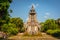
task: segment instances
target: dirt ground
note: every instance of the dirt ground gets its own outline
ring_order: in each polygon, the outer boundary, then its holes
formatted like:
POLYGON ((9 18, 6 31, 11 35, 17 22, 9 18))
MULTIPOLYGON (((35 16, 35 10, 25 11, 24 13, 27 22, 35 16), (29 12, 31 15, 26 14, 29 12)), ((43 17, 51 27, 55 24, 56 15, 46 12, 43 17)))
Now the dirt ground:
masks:
POLYGON ((42 36, 31 36, 33 37, 27 36, 23 36, 22 37, 23 33, 18 33, 17 35, 7 38, 10 40, 60 40, 60 39, 58 39, 46 34, 47 33, 42 33, 42 36))

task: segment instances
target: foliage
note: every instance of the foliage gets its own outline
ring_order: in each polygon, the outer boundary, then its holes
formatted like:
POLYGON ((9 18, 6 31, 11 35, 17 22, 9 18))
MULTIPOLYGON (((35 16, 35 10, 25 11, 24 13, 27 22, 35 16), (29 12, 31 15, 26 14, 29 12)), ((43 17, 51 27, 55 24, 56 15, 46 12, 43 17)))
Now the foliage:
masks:
POLYGON ((20 32, 25 32, 25 28, 23 26, 20 32))
POLYGON ((55 20, 51 19, 49 19, 47 20, 43 23, 41 23, 41 27, 42 25, 41 30, 41 31, 46 32, 46 33, 56 37, 60 37, 60 27, 59 29, 60 25, 58 24, 60 24, 59 20, 60 21, 59 19, 55 20))
POLYGON ((48 29, 47 34, 49 34, 56 37, 60 37, 60 29, 55 29, 57 30, 49 30, 48 29))
POLYGON ((11 11, 13 10, 9 9, 10 5, 12 2, 12 0, 0 0, 0 31, 7 32, 5 33, 12 34, 17 34, 19 31, 22 32, 24 31, 23 26, 23 20, 20 18, 10 18, 10 14, 8 14, 13 12, 11 11), (10 12, 9 13, 9 11, 10 11, 10 12))
POLYGON ((46 33, 55 37, 60 38, 60 19, 59 18, 56 20, 52 19, 48 19, 44 22, 40 23, 42 27, 41 26, 41 30, 42 32, 46 32, 46 33))
POLYGON ((11 0, 0 0, 0 31, 2 26, 3 25, 9 22, 10 16, 9 18, 10 15, 8 10, 10 6, 10 3, 13 1, 11 0))
POLYGON ((13 35, 18 33, 18 29, 17 29, 15 24, 9 23, 10 24, 5 24, 3 25, 1 30, 5 32, 5 33, 12 34, 13 34, 13 35))
MULTIPOLYGON (((0 27, 1 28, 3 24, 5 27, 5 23, 7 27, 10 22, 12 24, 13 24, 17 27, 15 28, 18 28, 19 32, 24 32, 23 24, 23 20, 20 18, 9 18, 9 20, 4 20, 0 19, 0 25, 1 23, 0 27)), ((12 25, 12 26, 13 26, 14 25, 12 25)), ((7 28, 7 29, 8 29, 9 28, 7 28)), ((1 30, 2 29, 0 29, 0 30, 1 30)))
POLYGON ((11 0, 0 0, 0 18, 6 20, 4 19, 9 18, 9 14, 8 10, 10 6, 10 3, 13 1, 11 0))
POLYGON ((15 24, 18 29, 19 27, 19 30, 20 32, 24 30, 22 29, 23 27, 23 20, 20 18, 11 18, 10 20, 10 24, 11 23, 15 24))
POLYGON ((58 25, 54 22, 56 21, 52 19, 49 19, 47 20, 43 23, 41 24, 42 28, 41 26, 41 31, 44 31, 45 32, 50 29, 55 30, 53 29, 58 29, 58 25))
POLYGON ((57 23, 60 29, 60 19, 59 17, 56 21, 55 19, 56 23, 56 25, 57 23))

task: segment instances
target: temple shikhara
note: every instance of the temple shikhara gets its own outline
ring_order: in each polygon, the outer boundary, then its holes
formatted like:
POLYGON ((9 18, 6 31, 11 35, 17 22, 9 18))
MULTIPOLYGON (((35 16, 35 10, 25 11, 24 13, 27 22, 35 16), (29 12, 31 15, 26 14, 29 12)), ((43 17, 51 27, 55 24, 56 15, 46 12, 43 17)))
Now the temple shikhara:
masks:
POLYGON ((23 25, 25 25, 25 31, 30 34, 35 34, 39 32, 40 25, 39 24, 36 17, 37 16, 34 8, 34 6, 33 4, 31 10, 30 8, 29 16, 27 22, 23 25))

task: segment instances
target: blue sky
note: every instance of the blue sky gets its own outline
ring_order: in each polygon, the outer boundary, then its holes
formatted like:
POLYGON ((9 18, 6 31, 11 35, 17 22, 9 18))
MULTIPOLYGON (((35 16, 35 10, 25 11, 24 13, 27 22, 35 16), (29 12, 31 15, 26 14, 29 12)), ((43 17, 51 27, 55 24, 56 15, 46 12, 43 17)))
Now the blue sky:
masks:
POLYGON ((13 11, 14 12, 10 14, 12 18, 13 17, 18 17, 22 18, 24 22, 26 22, 29 14, 29 12, 31 8, 31 7, 33 3, 36 11, 37 17, 37 19, 40 23, 41 22, 45 21, 45 20, 50 18, 53 19, 51 18, 56 19, 60 18, 60 0, 13 0, 13 1, 10 6, 10 7, 13 11))

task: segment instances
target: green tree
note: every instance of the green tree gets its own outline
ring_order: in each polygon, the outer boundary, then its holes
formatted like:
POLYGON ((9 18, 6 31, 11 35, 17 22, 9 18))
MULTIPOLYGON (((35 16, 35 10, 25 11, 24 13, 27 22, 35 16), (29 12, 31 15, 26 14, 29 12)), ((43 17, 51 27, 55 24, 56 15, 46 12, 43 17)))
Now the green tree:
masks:
POLYGON ((55 30, 53 29, 58 29, 58 25, 54 22, 56 21, 52 19, 47 19, 44 23, 44 25, 42 27, 42 31, 46 31, 50 29, 55 30))
POLYGON ((12 33, 14 35, 18 33, 18 29, 15 24, 11 23, 7 23, 9 24, 5 24, 3 25, 1 30, 6 33, 11 35, 12 33))
POLYGON ((60 29, 60 19, 59 17, 56 21, 56 25, 57 23, 60 29))
MULTIPOLYGON (((10 17, 10 15, 8 10, 10 6, 10 2, 11 4, 12 0, 0 0, 0 28, 1 28, 2 25, 8 23, 10 18, 9 15, 10 17)), ((2 29, 0 29, 0 30, 1 30, 2 29)))
POLYGON ((12 0, 0 0, 0 20, 2 18, 3 19, 7 19, 9 17, 9 13, 8 10, 10 6, 10 2, 11 4, 12 0))
POLYGON ((23 20, 20 18, 11 18, 10 21, 12 23, 14 23, 19 30, 21 32, 23 28, 23 20))

